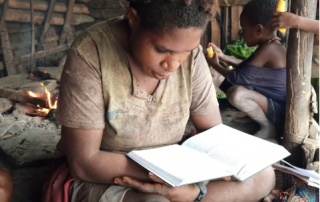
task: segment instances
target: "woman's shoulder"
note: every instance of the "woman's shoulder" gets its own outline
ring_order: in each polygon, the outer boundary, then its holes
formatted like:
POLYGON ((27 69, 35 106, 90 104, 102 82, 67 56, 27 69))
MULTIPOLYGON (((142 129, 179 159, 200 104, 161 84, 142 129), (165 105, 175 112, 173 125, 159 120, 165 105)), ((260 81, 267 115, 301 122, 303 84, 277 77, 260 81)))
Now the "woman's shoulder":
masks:
MULTIPOLYGON (((107 20, 102 22, 100 22, 89 27, 82 31, 75 39, 71 46, 73 48, 79 49, 84 48, 90 47, 91 46, 95 46, 96 44, 97 43, 95 38, 99 38, 95 36, 104 32, 105 32, 105 30, 108 26, 107 20)), ((103 38, 99 40, 105 40, 105 38, 103 38)))

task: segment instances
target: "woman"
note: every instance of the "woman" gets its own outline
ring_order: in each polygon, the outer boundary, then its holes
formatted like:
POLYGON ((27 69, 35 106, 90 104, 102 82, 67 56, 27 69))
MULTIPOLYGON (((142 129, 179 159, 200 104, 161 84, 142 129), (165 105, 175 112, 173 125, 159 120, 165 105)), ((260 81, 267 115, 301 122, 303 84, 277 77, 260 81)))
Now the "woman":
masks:
POLYGON ((70 201, 121 201, 125 202, 140 201, 192 201, 196 199, 204 201, 257 201, 268 194, 274 185, 274 174, 272 169, 268 168, 245 182, 209 182, 207 186, 194 184, 175 188, 171 188, 160 182, 153 175, 149 175, 147 171, 126 157, 125 154, 133 149, 142 149, 178 143, 183 136, 188 119, 191 118, 198 131, 203 131, 221 123, 221 118, 208 66, 199 43, 208 21, 215 14, 216 0, 181 0, 171 1, 163 0, 141 1, 131 1, 125 17, 103 22, 89 28, 76 39, 71 48, 62 74, 57 119, 62 125, 61 141, 58 146, 66 155, 71 173, 76 178, 69 190, 70 201), (261 186, 257 191, 251 190, 256 186, 261 186), (204 195, 206 187, 209 193, 204 195))

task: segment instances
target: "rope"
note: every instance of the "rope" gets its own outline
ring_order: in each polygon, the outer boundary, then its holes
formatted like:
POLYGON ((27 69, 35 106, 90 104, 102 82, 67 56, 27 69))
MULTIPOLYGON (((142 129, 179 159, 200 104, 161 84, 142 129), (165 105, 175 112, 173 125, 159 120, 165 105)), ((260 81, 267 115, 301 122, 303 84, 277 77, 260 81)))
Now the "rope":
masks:
POLYGON ((226 6, 230 6, 229 2, 227 1, 229 0, 224 0, 224 2, 226 6))
POLYGON ((287 134, 285 135, 284 135, 283 139, 285 142, 289 142, 299 144, 306 144, 316 148, 319 148, 319 140, 316 140, 308 138, 309 134, 307 134, 304 136, 299 136, 291 134, 287 134))

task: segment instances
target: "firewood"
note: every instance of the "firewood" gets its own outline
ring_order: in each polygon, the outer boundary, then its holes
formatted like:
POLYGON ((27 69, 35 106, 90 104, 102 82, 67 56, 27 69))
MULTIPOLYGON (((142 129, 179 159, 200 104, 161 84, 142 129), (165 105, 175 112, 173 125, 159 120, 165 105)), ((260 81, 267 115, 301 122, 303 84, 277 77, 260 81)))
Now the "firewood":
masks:
POLYGON ((41 107, 47 107, 46 100, 44 99, 39 98, 35 97, 30 97, 27 93, 26 91, 17 91, 6 89, 0 89, 0 97, 6 98, 11 100, 16 101, 28 103, 36 105, 38 105, 41 107))
MULTIPOLYGON (((20 9, 29 10, 30 8, 30 1, 26 0, 10 0, 9 3, 9 8, 16 9, 20 9)), ((36 0, 38 1, 34 1, 34 10, 41 11, 47 11, 49 7, 49 2, 47 1, 42 1, 36 0)), ((75 4, 73 8, 73 13, 84 14, 89 14, 89 10, 87 6, 84 4, 75 4)), ((67 11, 67 7, 66 3, 62 2, 56 2, 54 9, 55 12, 60 12, 64 13, 67 11)), ((0 0, 0 5, 2 5, 3 4, 5 0, 0 0)))
MULTIPOLYGON (((30 14, 29 10, 8 9, 5 20, 7 21, 20 22, 26 22, 30 23, 30 14)), ((94 21, 95 20, 91 17, 87 15, 81 14, 73 14, 70 23, 72 25, 77 25, 94 21)), ((56 25, 63 25, 64 23, 64 14, 60 13, 54 13, 53 15, 50 23, 56 25)), ((41 24, 44 22, 46 13, 42 12, 36 11, 34 13, 34 23, 37 24, 41 24)))

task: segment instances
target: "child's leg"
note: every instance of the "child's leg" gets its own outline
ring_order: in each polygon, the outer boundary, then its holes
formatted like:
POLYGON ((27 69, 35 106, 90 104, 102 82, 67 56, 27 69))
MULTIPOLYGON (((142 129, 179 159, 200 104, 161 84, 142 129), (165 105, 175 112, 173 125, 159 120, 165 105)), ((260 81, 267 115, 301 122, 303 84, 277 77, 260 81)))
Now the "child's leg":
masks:
POLYGON ((233 86, 228 89, 227 94, 228 101, 234 106, 248 115, 252 119, 260 124, 260 130, 253 135, 265 139, 270 138, 276 136, 276 132, 274 124, 269 121, 266 115, 268 109, 268 105, 267 98, 261 94, 255 91, 245 88, 241 86, 233 86))
POLYGON ((9 202, 10 199, 13 191, 13 180, 8 170, 4 169, 5 168, 0 167, 0 196, 1 202, 9 202))

